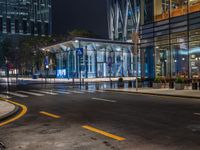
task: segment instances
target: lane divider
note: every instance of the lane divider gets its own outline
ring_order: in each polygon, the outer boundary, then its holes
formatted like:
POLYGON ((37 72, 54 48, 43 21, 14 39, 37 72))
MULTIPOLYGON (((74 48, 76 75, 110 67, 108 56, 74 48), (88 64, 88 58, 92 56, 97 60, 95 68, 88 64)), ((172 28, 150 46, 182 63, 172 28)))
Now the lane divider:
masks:
POLYGON ((8 124, 17 120, 26 114, 26 113, 28 109, 25 105, 19 103, 9 100, 1 98, 0 99, 1 100, 2 100, 15 105, 20 107, 22 109, 20 113, 14 117, 1 123, 0 122, 0 127, 8 124))
POLYGON ((97 98, 93 97, 92 100, 101 101, 109 102, 114 103, 118 102, 115 100, 110 100, 101 98, 97 98))
POLYGON ((109 133, 98 129, 90 126, 84 125, 86 126, 82 126, 82 128, 89 130, 93 132, 95 132, 105 136, 116 140, 121 141, 125 140, 125 138, 112 134, 109 133))
POLYGON ((50 113, 42 111, 39 112, 39 113, 47 116, 50 117, 58 119, 61 118, 60 116, 50 113))

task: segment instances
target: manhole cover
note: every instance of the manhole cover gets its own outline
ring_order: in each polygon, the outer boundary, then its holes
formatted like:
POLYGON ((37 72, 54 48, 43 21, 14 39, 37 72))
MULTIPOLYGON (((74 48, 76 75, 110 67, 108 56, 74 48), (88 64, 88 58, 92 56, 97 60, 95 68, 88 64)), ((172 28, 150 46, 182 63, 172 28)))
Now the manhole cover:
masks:
POLYGON ((0 143, 0 150, 5 150, 6 147, 5 146, 1 141, 0 143))
POLYGON ((200 132, 200 125, 199 124, 197 125, 189 125, 188 128, 194 132, 200 132))

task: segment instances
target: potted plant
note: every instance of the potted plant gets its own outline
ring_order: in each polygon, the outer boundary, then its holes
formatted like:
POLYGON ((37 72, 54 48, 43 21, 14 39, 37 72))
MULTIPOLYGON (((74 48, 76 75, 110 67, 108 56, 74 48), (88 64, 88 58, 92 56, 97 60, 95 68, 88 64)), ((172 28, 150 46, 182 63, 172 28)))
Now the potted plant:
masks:
POLYGON ((156 89, 157 89, 161 88, 162 84, 161 79, 160 77, 156 77, 154 80, 153 84, 153 88, 156 89))
POLYGON ((124 86, 124 81, 122 77, 121 76, 118 80, 118 88, 123 88, 124 86))
MULTIPOLYGON (((138 88, 141 88, 142 86, 142 79, 141 78, 137 78, 138 88)), ((133 84, 134 82, 134 88, 136 88, 136 80, 134 80, 133 84)))
POLYGON ((192 88, 193 90, 197 90, 198 88, 198 80, 195 78, 193 78, 192 81, 192 88))
POLYGON ((183 90, 185 86, 185 82, 184 78, 180 77, 177 77, 175 81, 175 89, 178 90, 183 90))

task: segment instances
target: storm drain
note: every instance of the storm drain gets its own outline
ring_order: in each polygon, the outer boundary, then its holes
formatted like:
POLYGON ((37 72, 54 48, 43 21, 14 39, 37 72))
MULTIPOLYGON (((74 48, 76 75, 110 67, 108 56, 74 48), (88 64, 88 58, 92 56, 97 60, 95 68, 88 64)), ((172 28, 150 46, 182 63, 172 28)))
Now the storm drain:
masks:
POLYGON ((0 150, 5 150, 6 149, 5 145, 1 142, 0 143, 0 150))

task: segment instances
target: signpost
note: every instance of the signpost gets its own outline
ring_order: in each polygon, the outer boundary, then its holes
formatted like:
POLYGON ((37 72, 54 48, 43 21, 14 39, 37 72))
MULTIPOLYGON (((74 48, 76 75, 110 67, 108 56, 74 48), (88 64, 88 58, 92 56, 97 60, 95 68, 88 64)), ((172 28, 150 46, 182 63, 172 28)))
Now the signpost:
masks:
POLYGON ((108 63, 109 71, 110 85, 111 89, 112 88, 112 84, 111 75, 112 61, 112 57, 110 55, 108 58, 108 63))
POLYGON ((80 90, 81 88, 81 57, 83 57, 83 48, 80 47, 80 40, 79 42, 79 48, 76 49, 76 52, 79 57, 79 74, 80 78, 79 76, 80 80, 80 90))

